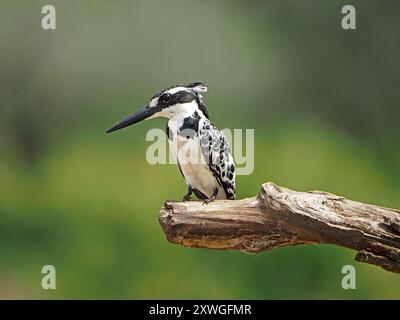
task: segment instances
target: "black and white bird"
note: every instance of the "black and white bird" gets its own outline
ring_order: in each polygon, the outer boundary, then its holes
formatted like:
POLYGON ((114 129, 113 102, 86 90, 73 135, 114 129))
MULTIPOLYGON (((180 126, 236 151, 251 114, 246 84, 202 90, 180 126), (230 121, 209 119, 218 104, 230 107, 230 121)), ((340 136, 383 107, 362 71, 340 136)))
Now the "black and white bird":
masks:
POLYGON ((207 92, 207 84, 199 82, 182 85, 174 85, 155 94, 147 105, 135 113, 129 116, 108 130, 107 134, 146 119, 164 117, 168 119, 166 130, 171 152, 186 182, 188 189, 182 201, 189 201, 193 192, 200 199, 207 203, 217 199, 235 199, 235 166, 228 142, 223 132, 216 127, 210 122, 208 111, 203 101, 202 93, 207 92))

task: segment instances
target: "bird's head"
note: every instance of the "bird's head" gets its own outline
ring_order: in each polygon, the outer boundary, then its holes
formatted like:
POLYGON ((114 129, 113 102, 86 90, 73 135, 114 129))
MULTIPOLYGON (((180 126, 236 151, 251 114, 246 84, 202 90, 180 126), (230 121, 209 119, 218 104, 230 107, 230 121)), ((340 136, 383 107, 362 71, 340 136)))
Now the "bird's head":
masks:
POLYGON ((106 131, 108 133, 130 126, 143 120, 161 117, 172 118, 194 113, 196 111, 208 119, 208 112, 202 100, 202 93, 207 91, 207 87, 206 83, 196 82, 183 85, 176 85, 160 91, 153 96, 148 104, 133 114, 127 117, 106 131))

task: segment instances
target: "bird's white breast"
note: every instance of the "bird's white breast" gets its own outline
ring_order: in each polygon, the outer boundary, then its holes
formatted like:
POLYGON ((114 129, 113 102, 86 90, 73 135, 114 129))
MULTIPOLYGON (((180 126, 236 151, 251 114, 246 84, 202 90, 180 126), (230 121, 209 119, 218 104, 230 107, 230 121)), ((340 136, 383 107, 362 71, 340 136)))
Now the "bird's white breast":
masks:
MULTIPOLYGON (((170 146, 172 156, 174 157, 178 164, 187 184, 200 191, 208 197, 211 197, 215 189, 218 188, 219 190, 217 198, 225 199, 225 193, 210 169, 208 162, 204 157, 201 148, 199 137, 198 135, 188 136, 183 136, 180 130, 183 122, 178 120, 171 119, 168 123, 170 134, 169 144, 170 146)), ((199 128, 202 124, 203 118, 199 120, 199 128)))

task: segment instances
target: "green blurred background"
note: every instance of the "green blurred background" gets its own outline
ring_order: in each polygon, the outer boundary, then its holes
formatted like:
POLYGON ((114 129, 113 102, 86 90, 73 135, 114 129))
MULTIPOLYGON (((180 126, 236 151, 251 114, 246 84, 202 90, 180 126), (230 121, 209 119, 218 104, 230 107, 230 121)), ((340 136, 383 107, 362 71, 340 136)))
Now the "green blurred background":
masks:
POLYGON ((145 158, 147 129, 154 127, 165 128, 165 120, 153 120, 109 136, 103 131, 145 103, 158 90, 176 83, 205 81, 210 85, 205 100, 213 122, 221 128, 255 128, 255 171, 251 176, 237 176, 238 198, 256 195, 262 182, 270 181, 298 190, 325 190, 364 202, 400 208, 399 78, 400 74, 400 1, 350 1, 357 9, 357 31, 344 31, 341 27, 341 9, 348 1, 315 0, 227 1, 81 1, 22 1, 0 0, 0 291, 0 298, 234 298, 269 299, 296 298, 400 298, 400 277, 372 266, 355 262, 353 251, 325 245, 284 248, 260 255, 185 248, 167 243, 157 220, 157 214, 165 199, 181 199, 185 185, 175 165, 149 165, 145 158), (57 11, 57 30, 44 32, 41 28, 41 9, 44 4, 54 4, 57 11), (46 291, 41 288, 41 267, 46 264, 55 265, 57 272, 57 289, 46 291), (345 291, 341 287, 341 267, 350 263, 357 268, 357 289, 345 291))

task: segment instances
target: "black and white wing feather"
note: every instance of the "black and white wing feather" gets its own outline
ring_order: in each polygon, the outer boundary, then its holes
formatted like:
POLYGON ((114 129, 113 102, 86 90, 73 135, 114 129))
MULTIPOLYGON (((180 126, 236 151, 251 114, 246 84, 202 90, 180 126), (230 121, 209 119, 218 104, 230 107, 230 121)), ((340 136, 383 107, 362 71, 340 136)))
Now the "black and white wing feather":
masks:
POLYGON ((207 120, 205 120, 199 129, 201 146, 203 155, 209 166, 212 172, 224 190, 227 199, 235 199, 235 166, 228 142, 223 132, 213 125, 207 120))

